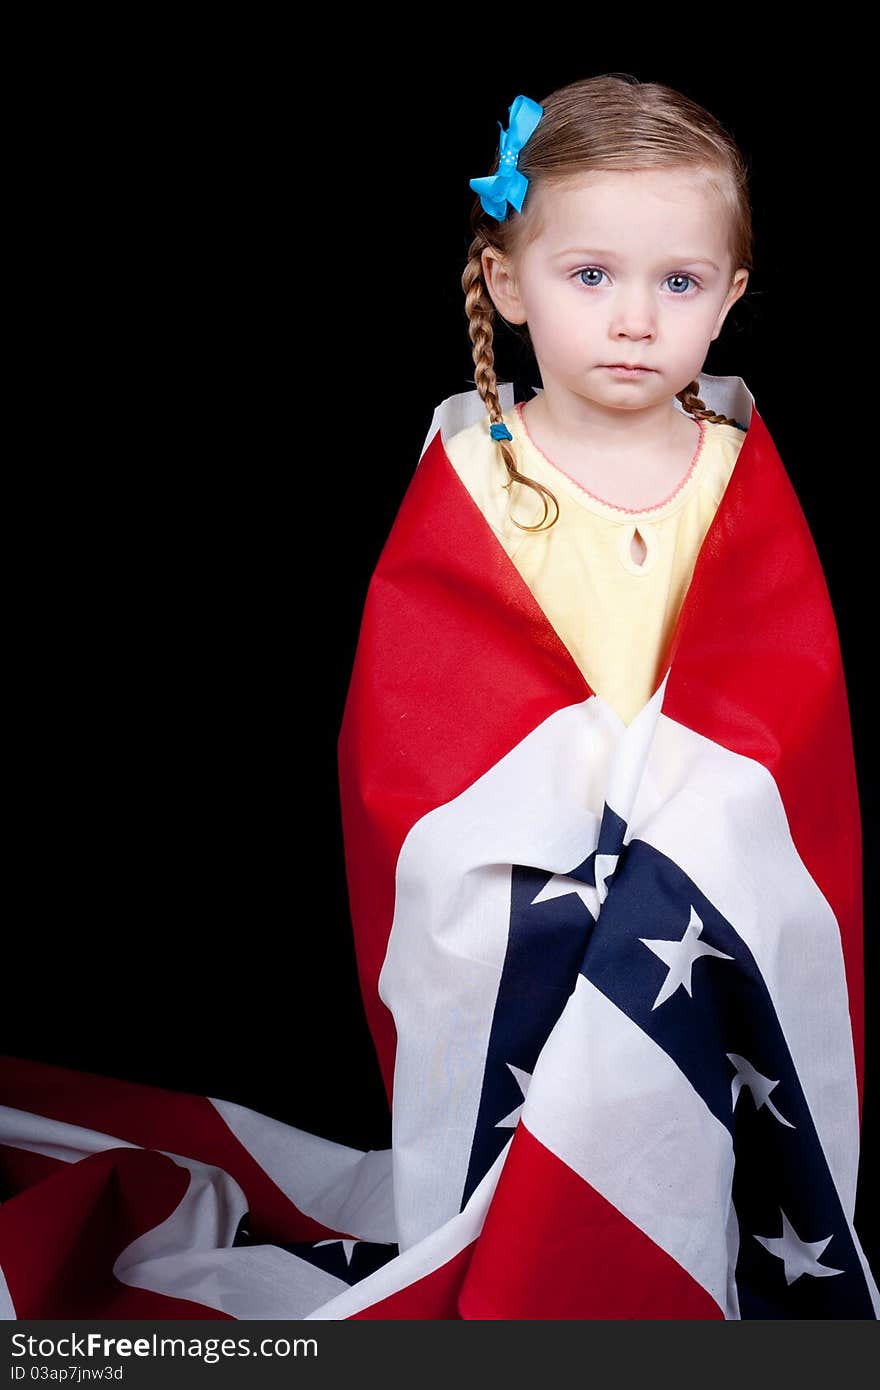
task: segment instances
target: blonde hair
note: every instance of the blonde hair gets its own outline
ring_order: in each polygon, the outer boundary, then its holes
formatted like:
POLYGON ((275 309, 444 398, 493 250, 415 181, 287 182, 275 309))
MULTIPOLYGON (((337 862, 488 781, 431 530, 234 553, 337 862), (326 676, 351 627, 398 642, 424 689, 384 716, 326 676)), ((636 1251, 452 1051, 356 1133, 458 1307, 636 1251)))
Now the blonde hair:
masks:
MULTIPOLYGON (((536 188, 557 186, 574 175, 599 170, 693 169, 705 174, 726 213, 728 249, 733 267, 752 269, 753 239, 747 165, 733 138, 713 116, 678 91, 658 83, 642 83, 629 74, 606 74, 571 83, 539 101, 544 113, 520 153, 517 166, 529 182, 521 214, 510 211, 502 222, 488 215, 477 196, 470 215, 472 237, 462 281, 475 369, 474 380, 493 425, 503 421, 494 364, 493 325, 496 311, 485 281, 481 254, 488 248, 513 259, 540 233, 536 188)), ((549 514, 547 497, 556 505, 552 526, 559 517, 558 501, 550 490, 518 470, 511 440, 499 439, 498 443, 509 475, 507 487, 516 481, 543 495, 544 515, 537 525, 514 524, 527 531, 542 530, 549 514)), ((676 395, 683 408, 697 419, 730 424, 738 423, 709 409, 698 396, 696 379, 676 395)), ((497 173, 499 150, 489 173, 497 173)), ((525 341, 532 342, 524 326, 525 341)))

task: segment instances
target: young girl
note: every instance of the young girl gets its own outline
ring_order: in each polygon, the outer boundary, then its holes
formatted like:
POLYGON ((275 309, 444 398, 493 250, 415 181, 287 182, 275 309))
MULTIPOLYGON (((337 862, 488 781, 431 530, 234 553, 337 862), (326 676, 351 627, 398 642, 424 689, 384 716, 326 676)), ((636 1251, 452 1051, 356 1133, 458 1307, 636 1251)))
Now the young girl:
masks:
POLYGON ((313 1316, 513 1318, 876 1318, 880 1297, 853 1225, 863 1078, 861 837, 848 709, 837 631, 817 552, 777 450, 742 378, 704 374, 705 355, 749 281, 752 233, 744 161, 720 123, 670 88, 605 75, 512 104, 491 174, 473 179, 472 239, 463 281, 477 387, 437 406, 423 453, 370 585, 339 745, 347 872, 365 1004, 391 1101, 395 1260, 313 1316), (526 330, 542 389, 525 401, 495 380, 494 316, 526 330))
POLYGON ((489 417, 446 441, 450 460, 594 690, 602 694, 627 724, 645 703, 656 683, 698 554, 742 445, 742 424, 704 406, 696 377, 731 308, 745 291, 752 262, 752 231, 743 160, 718 123, 674 91, 608 77, 572 84, 541 107, 527 97, 516 98, 503 142, 498 174, 470 182, 480 196, 472 216, 473 239, 463 280, 478 390, 489 417), (502 411, 494 373, 493 322, 495 311, 509 324, 525 324, 544 388, 537 398, 502 411))
POLYGON ((743 159, 719 123, 677 91, 607 75, 513 103, 491 175, 474 179, 473 239, 463 279, 477 388, 442 401, 369 586, 338 747, 347 879, 364 1004, 392 1109, 392 1148, 362 1153, 219 1100, 143 1095, 135 1108, 107 1081, 0 1058, 0 1148, 14 1155, 0 1241, 10 1317, 70 1315, 58 1293, 67 1267, 101 1274, 76 1301, 78 1315, 158 1316, 167 1299, 222 1316, 333 1319, 877 1319, 880 1295, 854 1226, 863 1073, 861 836, 848 709, 836 627, 817 552, 777 450, 742 378, 704 374, 705 356, 749 279, 752 235, 743 159), (104 1169, 125 1198, 126 1228, 105 1234, 113 1270, 70 1248, 71 1221, 104 1169), (494 376, 494 315, 525 329, 541 376, 541 392, 521 401, 494 376), (23 1231, 43 1187, 39 1232, 46 1277, 37 1285, 23 1231))

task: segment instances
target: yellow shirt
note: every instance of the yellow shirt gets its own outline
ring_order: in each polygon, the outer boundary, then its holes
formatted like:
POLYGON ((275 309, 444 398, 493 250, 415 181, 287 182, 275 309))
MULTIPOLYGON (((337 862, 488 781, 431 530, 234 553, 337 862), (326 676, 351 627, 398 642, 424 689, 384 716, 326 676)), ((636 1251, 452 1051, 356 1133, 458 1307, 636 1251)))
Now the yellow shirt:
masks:
POLYGON ((640 510, 621 508, 596 497, 550 461, 532 440, 518 403, 502 415, 511 433, 519 471, 549 487, 559 503, 559 520, 548 530, 528 534, 512 524, 511 515, 529 525, 541 521, 544 501, 533 490, 515 483, 505 490, 508 474, 499 448, 490 435, 488 416, 443 441, 450 462, 502 544, 593 691, 602 696, 628 725, 658 686, 677 617, 689 586, 698 554, 731 475, 745 435, 738 427, 701 421, 699 438, 688 472, 671 494, 654 506, 640 510), (636 528, 647 550, 641 565, 631 551, 636 528))

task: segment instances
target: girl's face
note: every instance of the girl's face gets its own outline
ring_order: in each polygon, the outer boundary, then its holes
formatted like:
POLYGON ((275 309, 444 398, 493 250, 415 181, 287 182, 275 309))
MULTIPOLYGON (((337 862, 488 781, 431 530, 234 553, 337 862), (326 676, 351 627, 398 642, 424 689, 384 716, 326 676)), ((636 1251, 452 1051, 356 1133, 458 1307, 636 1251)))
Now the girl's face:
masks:
POLYGON ((739 268, 734 276, 726 243, 725 221, 718 194, 705 187, 694 170, 597 171, 571 180, 562 188, 540 190, 542 230, 514 265, 506 265, 495 251, 483 251, 483 266, 489 291, 499 313, 511 323, 527 323, 545 390, 558 398, 577 397, 611 409, 637 410, 667 402, 697 376, 733 302, 744 292, 749 272, 739 268), (650 367, 650 371, 630 379, 607 369, 616 362, 650 367))

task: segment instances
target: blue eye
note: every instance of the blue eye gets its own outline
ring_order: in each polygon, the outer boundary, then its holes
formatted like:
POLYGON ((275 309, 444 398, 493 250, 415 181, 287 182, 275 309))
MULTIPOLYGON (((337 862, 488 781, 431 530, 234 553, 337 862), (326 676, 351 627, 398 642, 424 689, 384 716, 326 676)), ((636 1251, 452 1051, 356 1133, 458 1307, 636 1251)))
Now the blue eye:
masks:
MULTIPOLYGON (((587 274, 592 274, 605 275, 606 273, 597 267, 588 267, 576 272, 580 283, 586 288, 597 288, 598 286, 596 282, 588 284, 579 278, 587 274)), ((677 273, 668 277, 666 281, 688 281, 695 289, 698 288, 698 284, 694 278, 688 275, 677 273)), ((687 291, 680 292, 676 291, 674 297, 687 297, 687 291)))

